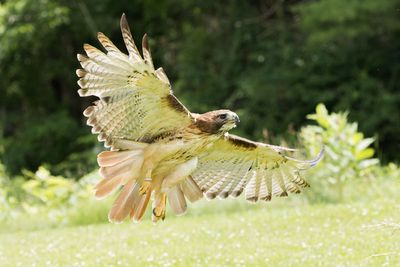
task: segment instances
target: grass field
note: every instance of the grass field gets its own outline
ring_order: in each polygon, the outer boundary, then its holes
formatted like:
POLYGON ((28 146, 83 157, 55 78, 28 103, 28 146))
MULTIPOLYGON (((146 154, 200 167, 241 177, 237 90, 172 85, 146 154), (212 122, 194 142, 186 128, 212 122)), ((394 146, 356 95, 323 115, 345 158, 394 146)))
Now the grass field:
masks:
POLYGON ((0 234, 0 266, 250 266, 400 266, 400 230, 389 224, 400 222, 400 205, 396 200, 381 199, 369 203, 357 202, 352 204, 320 205, 307 205, 299 201, 276 201, 271 205, 266 204, 252 205, 239 201, 218 202, 213 204, 204 201, 193 206, 188 215, 181 217, 169 216, 165 221, 154 226, 148 219, 139 224, 126 223, 118 225, 106 224, 26 231, 0 234))

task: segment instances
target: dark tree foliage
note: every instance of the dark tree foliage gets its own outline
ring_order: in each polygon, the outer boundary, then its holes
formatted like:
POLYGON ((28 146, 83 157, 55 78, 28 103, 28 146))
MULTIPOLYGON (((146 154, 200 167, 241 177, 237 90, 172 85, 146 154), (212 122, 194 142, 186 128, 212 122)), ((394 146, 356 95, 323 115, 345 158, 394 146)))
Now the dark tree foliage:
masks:
POLYGON ((360 129, 368 134, 377 136, 379 156, 385 160, 395 160, 400 146, 400 0, 332 0, 310 1, 291 0, 245 1, 218 1, 168 0, 164 1, 60 0, 2 0, 0 4, 0 155, 9 172, 17 173, 23 168, 34 170, 41 164, 49 164, 53 171, 71 176, 83 174, 95 166, 93 153, 101 149, 81 116, 82 109, 95 99, 80 99, 76 93, 77 87, 74 71, 78 66, 75 53, 83 52, 82 44, 86 42, 97 45, 96 34, 101 29, 122 49, 123 45, 119 30, 119 19, 122 13, 126 13, 138 44, 145 31, 149 34, 154 59, 157 66, 163 66, 171 80, 177 96, 194 112, 202 112, 215 108, 231 108, 243 117, 240 133, 256 139, 265 138, 266 129, 275 136, 283 135, 290 129, 297 129, 306 122, 305 115, 313 111, 317 103, 324 102, 330 110, 350 110, 350 119, 359 121, 360 129))

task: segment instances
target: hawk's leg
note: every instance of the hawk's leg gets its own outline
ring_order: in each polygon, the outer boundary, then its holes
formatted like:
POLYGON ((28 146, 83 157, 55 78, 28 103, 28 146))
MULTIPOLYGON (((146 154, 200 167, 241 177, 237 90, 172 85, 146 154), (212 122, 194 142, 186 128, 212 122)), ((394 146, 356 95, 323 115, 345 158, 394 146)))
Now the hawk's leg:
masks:
POLYGON ((152 172, 152 168, 148 168, 144 177, 145 177, 143 181, 142 182, 141 186, 139 190, 139 194, 143 195, 144 194, 150 190, 152 182, 152 177, 151 179, 152 172))
POLYGON ((145 178, 143 181, 141 186, 139 190, 139 194, 143 195, 144 194, 149 191, 151 187, 152 179, 150 178, 145 178))

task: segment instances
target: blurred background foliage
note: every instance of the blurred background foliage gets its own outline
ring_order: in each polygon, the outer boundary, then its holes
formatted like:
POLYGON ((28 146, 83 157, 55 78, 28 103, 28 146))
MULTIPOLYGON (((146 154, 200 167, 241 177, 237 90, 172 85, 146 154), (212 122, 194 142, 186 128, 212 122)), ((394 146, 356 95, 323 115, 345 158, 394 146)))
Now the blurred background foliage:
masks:
POLYGON ((318 165, 310 171, 310 181, 316 188, 307 195, 315 201, 343 201, 349 194, 345 190, 345 185, 353 180, 361 177, 368 182, 375 177, 380 175, 376 172, 377 168, 370 168, 379 164, 379 159, 373 158, 375 151, 369 146, 374 143, 374 138, 364 138, 363 133, 358 131, 358 127, 357 123, 352 123, 347 120, 348 112, 342 112, 329 114, 326 108, 322 103, 316 106, 316 113, 308 115, 308 118, 317 122, 317 125, 310 125, 302 128, 299 134, 300 141, 304 146, 310 155, 316 155, 320 148, 321 143, 325 144, 325 150, 324 163, 318 165))
POLYGON ((93 99, 80 99, 76 93, 77 87, 74 71, 78 66, 75 53, 83 52, 82 44, 86 42, 97 45, 95 38, 97 31, 103 31, 122 48, 123 44, 119 29, 119 18, 124 11, 127 15, 137 42, 146 31, 149 35, 155 64, 164 67, 179 98, 194 112, 203 112, 216 108, 234 109, 243 119, 238 133, 259 140, 277 142, 282 138, 294 141, 296 132, 307 122, 306 115, 312 112, 318 103, 324 103, 329 110, 338 111, 347 110, 349 119, 358 122, 359 131, 375 138, 374 146, 377 156, 384 162, 397 161, 400 147, 400 43, 400 0, 330 0, 312 1, 290 0, 244 1, 219 1, 167 0, 163 1, 59 0, 0 0, 0 156, 7 172, 14 177, 24 169, 35 172, 40 165, 45 165, 53 174, 79 178, 96 167, 94 155, 102 148, 83 121, 82 111, 93 99))

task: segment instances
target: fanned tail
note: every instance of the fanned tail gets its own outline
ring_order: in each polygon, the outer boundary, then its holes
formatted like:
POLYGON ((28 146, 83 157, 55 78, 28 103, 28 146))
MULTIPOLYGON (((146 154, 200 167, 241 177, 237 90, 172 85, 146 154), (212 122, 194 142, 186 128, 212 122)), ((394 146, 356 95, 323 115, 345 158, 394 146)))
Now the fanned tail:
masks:
POLYGON ((142 166, 144 161, 144 151, 145 146, 136 146, 134 150, 120 151, 107 151, 101 152, 98 156, 98 163, 100 167, 99 173, 103 178, 95 187, 95 197, 102 198, 107 196, 122 186, 124 186, 114 202, 108 216, 110 222, 120 223, 129 215, 132 220, 139 221, 143 215, 145 211, 150 198, 151 192, 150 188, 143 193, 139 192, 142 182, 140 175, 142 166))
POLYGON ((107 151, 101 152, 98 156, 97 160, 100 167, 99 171, 100 175, 103 179, 95 186, 95 196, 98 198, 102 198, 107 196, 113 192, 121 186, 126 184, 130 180, 136 180, 137 176, 140 172, 141 167, 143 163, 143 150, 130 150, 126 151, 107 151))

